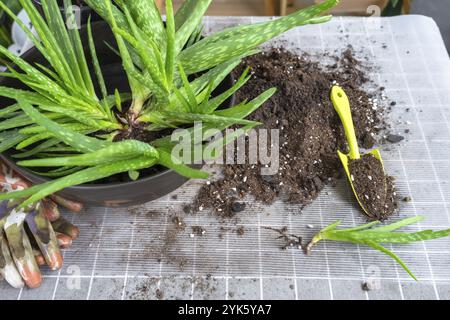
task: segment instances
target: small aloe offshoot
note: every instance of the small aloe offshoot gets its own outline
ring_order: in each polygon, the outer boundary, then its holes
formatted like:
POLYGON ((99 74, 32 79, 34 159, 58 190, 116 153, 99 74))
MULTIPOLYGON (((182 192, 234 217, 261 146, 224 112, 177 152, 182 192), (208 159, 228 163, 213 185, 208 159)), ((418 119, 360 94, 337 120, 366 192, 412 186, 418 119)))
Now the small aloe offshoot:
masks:
POLYGON ((410 233, 406 233, 395 231, 403 227, 417 223, 425 219, 421 216, 417 216, 408 218, 386 225, 375 227, 382 222, 376 221, 356 227, 347 229, 336 229, 342 222, 338 221, 326 227, 313 237, 312 241, 307 245, 306 250, 307 254, 311 253, 313 247, 323 240, 327 240, 341 242, 349 242, 355 244, 367 245, 374 249, 386 254, 392 258, 401 265, 404 270, 416 281, 418 280, 411 271, 401 259, 395 254, 381 244, 407 244, 415 242, 436 239, 450 236, 450 229, 439 231, 427 230, 410 233))

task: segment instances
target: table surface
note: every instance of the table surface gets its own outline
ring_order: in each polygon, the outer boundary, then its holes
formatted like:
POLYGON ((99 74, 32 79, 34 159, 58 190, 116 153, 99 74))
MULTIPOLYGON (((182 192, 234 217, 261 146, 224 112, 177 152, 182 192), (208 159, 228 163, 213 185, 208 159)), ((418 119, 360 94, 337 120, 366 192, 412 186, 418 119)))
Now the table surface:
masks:
MULTIPOLYGON (((175 192, 177 200, 167 197, 132 210, 122 209, 89 208, 81 215, 68 215, 81 229, 81 235, 72 248, 64 252, 65 265, 59 272, 44 271, 44 283, 39 289, 12 289, 4 282, 0 283, 0 299, 156 299, 160 297, 171 299, 439 299, 450 298, 450 238, 396 247, 394 251, 405 261, 420 280, 416 283, 388 257, 365 247, 326 242, 320 244, 309 258, 297 250, 282 251, 274 234, 262 226, 280 227, 287 226, 290 232, 309 238, 322 227, 342 218, 344 227, 364 223, 345 180, 341 180, 336 188, 327 188, 315 202, 300 213, 300 207, 279 202, 267 207, 248 199, 247 210, 239 218, 239 222, 221 222, 204 211, 195 215, 184 215, 182 207, 191 200, 203 181, 191 181, 175 192), (176 215, 182 217, 188 227, 185 232, 175 232, 171 218, 176 215), (204 226, 207 234, 190 238, 190 226, 204 226), (376 289, 368 292, 360 289, 364 281, 370 281, 376 289), (245 228, 245 236, 239 236, 235 230, 241 225, 245 228)), ((404 16, 394 18, 336 18, 327 24, 302 27, 291 31, 272 43, 311 53, 345 49, 349 43, 357 50, 361 49, 376 67, 370 76, 378 85, 386 87, 387 97, 398 102, 390 117, 394 130, 401 132, 408 127, 412 131, 401 144, 381 147, 387 171, 396 177, 400 195, 411 196, 414 201, 401 204, 400 218, 422 214, 427 220, 408 230, 450 228, 450 62, 439 31, 433 20, 420 16, 404 16)), ((206 17, 206 31, 219 30, 229 25, 259 21, 265 18, 248 18, 206 17)))

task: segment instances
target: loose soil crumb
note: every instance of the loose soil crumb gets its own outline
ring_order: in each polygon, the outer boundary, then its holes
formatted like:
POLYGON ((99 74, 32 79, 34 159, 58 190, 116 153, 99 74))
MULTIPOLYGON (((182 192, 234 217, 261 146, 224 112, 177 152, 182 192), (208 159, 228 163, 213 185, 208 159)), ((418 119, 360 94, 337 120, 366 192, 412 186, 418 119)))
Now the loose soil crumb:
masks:
POLYGON ((400 135, 393 134, 389 134, 386 138, 387 141, 391 143, 398 143, 404 140, 404 137, 400 135))
POLYGON ((174 224, 177 231, 184 231, 186 228, 186 224, 183 219, 177 216, 174 216, 172 219, 172 223, 174 224))
POLYGON ((363 291, 371 291, 375 288, 372 287, 374 287, 372 283, 368 282, 363 282, 365 283, 362 283, 361 287, 363 291))
POLYGON ((164 292, 162 290, 158 289, 156 289, 156 298, 159 300, 163 300, 164 298, 164 292))
POLYGON ((197 236, 202 236, 206 234, 206 230, 202 227, 200 226, 192 226, 192 234, 196 235, 197 236))
POLYGON ((131 291, 127 291, 126 293, 127 299, 136 300, 148 300, 150 297, 150 289, 155 286, 156 286, 159 280, 158 278, 148 278, 137 284, 131 291))
POLYGON ((237 235, 240 236, 244 236, 245 232, 245 228, 242 226, 241 226, 237 228, 236 231, 237 235))
POLYGON ((202 187, 196 198, 186 211, 196 211, 206 209, 212 209, 216 215, 227 218, 235 216, 242 208, 241 204, 244 197, 249 195, 268 205, 280 198, 288 202, 305 206, 312 202, 327 184, 333 184, 341 174, 341 164, 336 153, 338 149, 345 151, 347 147, 342 125, 331 103, 329 96, 331 87, 338 83, 346 92, 351 103, 355 127, 360 146, 364 148, 372 148, 376 142, 375 138, 381 130, 385 130, 384 113, 385 108, 381 107, 382 102, 376 98, 383 91, 377 91, 376 95, 368 94, 362 87, 370 83, 366 76, 367 68, 353 56, 351 47, 338 58, 334 58, 331 65, 323 66, 308 55, 298 55, 278 48, 247 58, 242 66, 234 74, 238 77, 245 67, 249 66, 253 75, 249 81, 237 94, 237 102, 253 98, 269 88, 277 87, 277 93, 248 118, 263 123, 263 127, 271 129, 278 128, 280 132, 280 169, 276 175, 268 176, 261 175, 261 165, 227 165, 223 167, 222 178, 202 187))
POLYGON ((199 295, 204 299, 210 299, 214 298, 217 291, 217 282, 213 277, 212 279, 212 275, 208 275, 204 278, 205 277, 193 277, 190 282, 194 285, 195 291, 199 295))
POLYGON ((366 213, 371 220, 384 220, 390 217, 396 211, 395 192, 394 180, 392 177, 385 175, 382 164, 376 157, 371 154, 367 154, 356 160, 351 160, 349 163, 349 169, 354 188, 359 200, 364 208, 366 213))

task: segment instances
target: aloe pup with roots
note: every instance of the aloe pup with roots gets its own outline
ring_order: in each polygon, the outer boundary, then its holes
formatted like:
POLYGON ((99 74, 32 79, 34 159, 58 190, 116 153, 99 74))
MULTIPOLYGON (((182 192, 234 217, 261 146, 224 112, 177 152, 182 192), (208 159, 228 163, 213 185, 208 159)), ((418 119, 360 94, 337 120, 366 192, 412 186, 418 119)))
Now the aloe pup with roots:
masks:
POLYGON ((396 261, 413 279, 417 281, 416 277, 403 261, 393 252, 383 245, 390 244, 402 245, 417 242, 438 239, 450 236, 450 229, 437 231, 429 230, 425 230, 413 232, 399 232, 398 230, 405 227, 418 223, 424 220, 424 216, 416 216, 397 221, 390 224, 382 225, 380 221, 376 221, 355 227, 346 229, 338 228, 342 221, 338 221, 326 227, 316 234, 311 241, 305 248, 306 253, 310 254, 313 248, 320 242, 325 240, 330 241, 352 243, 358 245, 368 246, 387 255, 396 261))
MULTIPOLYGON (((86 2, 109 23, 117 41, 117 49, 111 48, 111 53, 120 55, 131 89, 131 94, 116 91, 112 94, 107 91, 107 80, 103 77, 90 24, 88 26, 89 54, 85 54, 78 29, 67 29, 56 0, 42 1, 44 17, 39 14, 30 0, 19 0, 31 20, 37 35, 32 34, 1 1, 0 7, 20 24, 49 65, 31 64, 9 53, 6 48, 0 46, 0 54, 4 54, 18 67, 1 75, 20 80, 29 89, 23 90, 0 86, 0 96, 13 99, 17 102, 0 110, 0 152, 12 149, 19 165, 32 168, 48 167, 48 171, 39 173, 56 179, 22 191, 0 195, 0 199, 13 199, 26 198, 22 205, 24 207, 64 188, 97 180, 127 171, 132 179, 138 179, 139 170, 160 164, 190 178, 206 178, 207 174, 181 163, 171 153, 174 145, 169 135, 150 142, 133 140, 133 131, 140 130, 146 132, 192 126, 194 122, 202 121, 204 134, 208 129, 222 130, 238 124, 244 132, 259 124, 244 119, 273 95, 275 89, 268 90, 255 99, 223 110, 217 108, 250 79, 246 71, 229 90, 215 97, 210 94, 240 62, 242 58, 256 53, 259 45, 292 28, 307 24, 327 22, 331 17, 320 15, 337 4, 339 0, 329 0, 277 20, 227 29, 207 37, 201 38, 201 21, 212 0, 186 0, 175 14, 170 0, 166 2, 166 21, 164 22, 153 0, 90 0, 86 2), (100 93, 96 93, 92 70, 100 93), (87 61, 92 61, 92 69, 87 61)), ((222 144, 229 143, 234 137, 215 142, 222 144)), ((71 6, 71 0, 64 0, 67 9, 71 6)))

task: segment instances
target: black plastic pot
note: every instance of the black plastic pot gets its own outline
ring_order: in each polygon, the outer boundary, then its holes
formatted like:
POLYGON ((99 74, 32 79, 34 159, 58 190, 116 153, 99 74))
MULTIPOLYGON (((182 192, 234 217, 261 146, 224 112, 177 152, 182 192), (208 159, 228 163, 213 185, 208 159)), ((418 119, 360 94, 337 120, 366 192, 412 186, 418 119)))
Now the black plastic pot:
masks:
MULTIPOLYGON (((140 204, 155 200, 175 190, 188 180, 171 170, 163 169, 159 173, 130 182, 103 184, 89 184, 66 188, 57 194, 71 200, 78 201, 88 205, 101 206, 128 206, 140 204)), ((97 52, 111 95, 116 87, 122 92, 129 91, 128 82, 119 57, 107 46, 105 42, 115 46, 114 36, 106 22, 102 21, 93 24, 93 33, 95 37, 97 52)), ((35 184, 47 182, 48 178, 37 175, 25 168, 16 165, 11 155, 14 150, 10 150, 0 155, 1 159, 15 170, 35 184)), ((37 49, 33 48, 26 52, 22 57, 28 62, 45 64, 45 60, 37 49)), ((0 86, 26 89, 23 84, 12 78, 0 78, 0 86)), ((232 78, 228 77, 212 95, 218 95, 232 86, 232 78)), ((7 107, 15 102, 5 98, 0 98, 0 108, 7 107)), ((86 40, 86 30, 82 28, 80 33, 84 43, 86 40)), ((230 107, 234 101, 232 97, 221 108, 230 107)))
MULTIPOLYGON (((102 18, 83 1, 72 1, 73 5, 78 7, 80 11, 79 10, 80 16, 80 26, 82 26, 86 25, 88 21, 90 16, 91 16, 91 22, 103 20, 102 19, 102 18)), ((33 0, 34 3, 36 7, 41 14, 42 15, 44 15, 43 9, 41 4, 43 0, 33 0)), ((62 0, 58 0, 58 4, 63 15, 65 18, 65 12, 64 1, 62 0)))

